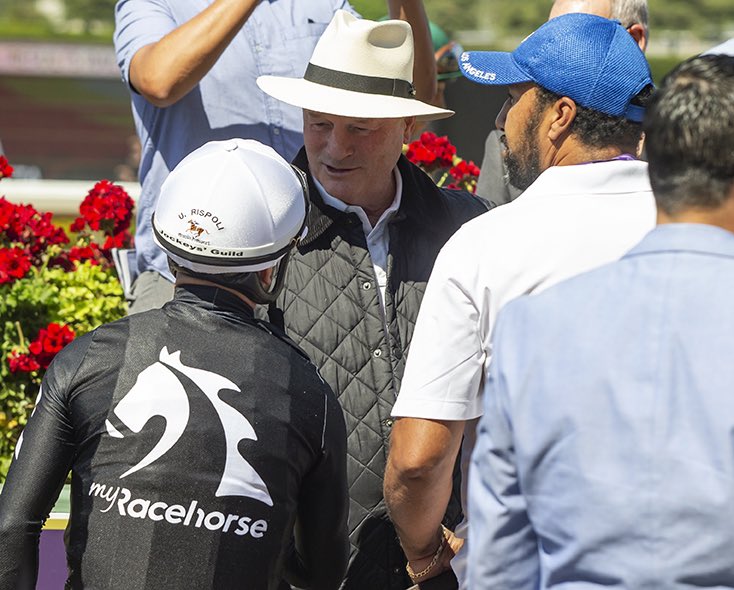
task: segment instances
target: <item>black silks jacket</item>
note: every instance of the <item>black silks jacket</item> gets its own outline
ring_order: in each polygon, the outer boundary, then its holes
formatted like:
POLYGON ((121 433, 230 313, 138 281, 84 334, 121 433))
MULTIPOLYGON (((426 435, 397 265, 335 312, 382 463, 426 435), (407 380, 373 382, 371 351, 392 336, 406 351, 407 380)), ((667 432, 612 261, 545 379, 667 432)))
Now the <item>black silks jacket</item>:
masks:
POLYGON ((71 516, 67 542, 68 588, 275 590, 285 575, 301 587, 337 589, 347 565, 347 498, 344 419, 336 399, 305 355, 273 327, 254 319, 252 310, 233 294, 208 286, 177 287, 175 298, 164 307, 124 318, 80 337, 58 354, 43 379, 42 396, 25 430, 0 498, 0 590, 35 589, 38 535, 68 473, 72 469, 71 516), (301 551, 293 555, 291 539, 295 519, 300 523, 296 545, 301 551))
MULTIPOLYGON (((278 301, 278 309, 270 319, 283 324, 289 336, 310 356, 338 397, 344 412, 347 429, 347 468, 350 497, 349 529, 352 548, 344 589, 401 590, 411 585, 405 571, 405 559, 384 505, 382 489, 392 421, 391 412, 399 387, 419 308, 432 267, 443 244, 465 222, 487 210, 489 205, 467 192, 437 188, 432 180, 403 156, 397 166, 404 182, 400 208, 389 224, 389 245, 384 322, 378 287, 361 222, 357 216, 325 205, 309 174, 311 201, 307 236, 291 259, 285 288, 278 301)), ((458 490, 448 510, 445 522, 452 527, 460 516, 458 490)), ((304 149, 292 163, 307 172, 308 168, 304 149)))

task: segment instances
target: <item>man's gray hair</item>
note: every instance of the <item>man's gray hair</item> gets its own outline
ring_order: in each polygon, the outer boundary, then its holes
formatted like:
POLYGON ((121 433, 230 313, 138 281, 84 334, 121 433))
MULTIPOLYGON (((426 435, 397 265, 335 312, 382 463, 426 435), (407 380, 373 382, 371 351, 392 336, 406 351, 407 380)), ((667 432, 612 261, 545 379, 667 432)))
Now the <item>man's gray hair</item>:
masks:
POLYGON ((620 21, 623 27, 627 28, 635 24, 641 24, 648 32, 648 9, 647 0, 610 0, 611 8, 611 18, 620 21))

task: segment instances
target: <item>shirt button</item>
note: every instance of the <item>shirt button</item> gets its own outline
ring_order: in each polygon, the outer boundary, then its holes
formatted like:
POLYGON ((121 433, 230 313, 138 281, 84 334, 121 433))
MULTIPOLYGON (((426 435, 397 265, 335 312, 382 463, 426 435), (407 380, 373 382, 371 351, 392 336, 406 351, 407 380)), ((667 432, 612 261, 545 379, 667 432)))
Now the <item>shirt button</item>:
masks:
POLYGON ((375 358, 379 358, 382 356, 382 352, 381 349, 377 349, 373 351, 373 355, 375 358))
POLYGON ((371 282, 367 281, 362 284, 362 288, 365 290, 370 290, 372 286, 371 282))
POLYGON ((280 135, 280 129, 276 127, 273 131, 274 135, 280 135))
POLYGON ((393 573, 397 575, 401 574, 403 570, 401 569, 403 568, 396 567, 393 569, 393 573))

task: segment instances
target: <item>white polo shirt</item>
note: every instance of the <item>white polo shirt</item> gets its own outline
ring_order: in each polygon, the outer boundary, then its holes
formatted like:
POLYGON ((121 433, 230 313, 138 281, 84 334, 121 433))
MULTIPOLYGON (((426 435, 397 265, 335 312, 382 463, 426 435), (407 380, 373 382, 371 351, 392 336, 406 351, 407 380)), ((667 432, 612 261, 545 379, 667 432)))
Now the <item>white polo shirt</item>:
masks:
POLYGON ((590 164, 550 167, 515 201, 492 210, 466 223, 443 247, 434 266, 418 316, 400 392, 392 415, 447 420, 469 420, 482 415, 481 384, 491 355, 490 336, 497 313, 505 303, 518 296, 538 291, 569 277, 618 259, 654 227, 656 216, 655 205, 647 174, 647 164, 639 161, 611 161, 590 164))
MULTIPOLYGON (((418 316, 401 388, 392 412, 392 416, 467 421, 481 417, 484 378, 491 358, 490 336, 498 311, 509 301, 521 295, 537 292, 567 278, 618 259, 655 226, 656 210, 645 161, 614 161, 549 168, 516 200, 496 208, 466 223, 443 247, 434 266, 418 316)), ((475 437, 473 421, 466 432, 462 452, 462 499, 464 507, 468 465, 475 437)), ((455 532, 462 537, 466 527, 461 527, 455 532)))

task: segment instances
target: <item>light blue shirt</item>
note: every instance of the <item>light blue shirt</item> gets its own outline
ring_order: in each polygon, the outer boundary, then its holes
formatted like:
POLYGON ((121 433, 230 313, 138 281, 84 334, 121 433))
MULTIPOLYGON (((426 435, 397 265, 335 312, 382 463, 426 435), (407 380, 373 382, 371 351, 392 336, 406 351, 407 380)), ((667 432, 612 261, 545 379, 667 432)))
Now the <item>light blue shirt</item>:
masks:
POLYGON ((734 234, 709 225, 675 224, 658 226, 622 260, 557 285, 543 293, 510 302, 500 314, 494 335, 495 353, 489 371, 489 384, 469 477, 469 588, 498 590, 553 589, 734 588, 734 234))
MULTIPOLYGON (((133 115, 142 150, 139 174, 143 188, 137 207, 136 243, 138 271, 155 270, 172 280, 164 253, 152 241, 151 216, 163 182, 170 171, 189 153, 209 141, 236 137, 255 139, 271 146, 289 162, 303 143, 301 109, 286 104, 263 93, 256 85, 257 76, 266 74, 300 78, 304 73, 316 43, 338 8, 354 11, 346 0, 273 0, 260 3, 213 67, 195 88, 175 104, 166 108, 155 107, 135 92, 131 92, 133 115)), ((155 42, 205 9, 211 2, 204 0, 118 0, 116 7, 115 48, 124 83, 129 84, 129 68, 132 57, 141 47, 155 42)))

